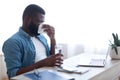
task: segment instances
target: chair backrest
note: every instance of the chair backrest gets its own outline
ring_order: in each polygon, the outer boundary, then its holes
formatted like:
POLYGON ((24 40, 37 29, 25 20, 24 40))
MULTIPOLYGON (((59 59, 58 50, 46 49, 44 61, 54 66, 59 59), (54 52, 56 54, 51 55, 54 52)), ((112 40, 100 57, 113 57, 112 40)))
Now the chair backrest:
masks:
POLYGON ((0 80, 8 80, 8 77, 6 71, 7 73, 6 65, 4 59, 4 55, 0 55, 0 80))

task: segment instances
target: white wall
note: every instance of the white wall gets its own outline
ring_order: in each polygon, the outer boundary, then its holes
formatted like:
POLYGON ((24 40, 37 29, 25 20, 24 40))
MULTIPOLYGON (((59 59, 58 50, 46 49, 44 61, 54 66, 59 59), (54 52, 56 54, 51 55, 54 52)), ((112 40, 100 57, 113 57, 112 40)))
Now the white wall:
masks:
MULTIPOLYGON (((120 5, 120 0, 11 0, 3 0, 1 1, 0 2, 0 8, 1 12, 0 19, 1 24, 0 22, 1 27, 0 32, 0 48, 1 50, 3 42, 14 33, 15 33, 22 24, 22 13, 24 9, 27 5, 31 3, 35 3, 43 7, 46 11, 46 20, 45 18, 46 23, 47 23, 55 27, 56 31, 56 35, 57 43, 61 43, 70 44, 69 48, 73 48, 68 50, 72 50, 68 52, 70 56, 74 54, 70 52, 75 50, 75 44, 81 44, 83 45, 85 49, 84 48, 85 51, 96 52, 102 51, 102 49, 104 50, 109 44, 109 40, 110 40, 112 35, 110 34, 113 32, 117 33, 116 32, 120 34, 119 28, 120 26, 120 5)), ((2 54, 2 51, 0 50, 1 52, 2 54)))
POLYGON ((84 52, 84 46, 81 44, 71 44, 59 43, 60 44, 56 44, 62 47, 61 50, 62 48, 62 54, 63 54, 65 59, 76 55, 80 54, 84 52))

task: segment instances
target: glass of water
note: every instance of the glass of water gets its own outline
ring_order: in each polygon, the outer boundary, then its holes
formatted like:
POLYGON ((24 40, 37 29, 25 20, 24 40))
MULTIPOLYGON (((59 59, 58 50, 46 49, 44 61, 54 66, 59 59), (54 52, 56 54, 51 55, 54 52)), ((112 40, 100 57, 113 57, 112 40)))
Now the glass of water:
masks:
POLYGON ((62 46, 60 45, 56 45, 55 48, 55 54, 62 54, 62 46))

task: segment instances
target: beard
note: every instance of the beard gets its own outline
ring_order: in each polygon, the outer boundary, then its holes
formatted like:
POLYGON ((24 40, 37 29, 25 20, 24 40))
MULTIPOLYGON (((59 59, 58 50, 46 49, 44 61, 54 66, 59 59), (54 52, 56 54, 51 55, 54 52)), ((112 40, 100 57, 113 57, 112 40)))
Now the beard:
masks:
POLYGON ((28 28, 30 32, 33 36, 38 36, 39 35, 38 30, 38 26, 36 25, 32 22, 31 22, 28 27, 28 28))

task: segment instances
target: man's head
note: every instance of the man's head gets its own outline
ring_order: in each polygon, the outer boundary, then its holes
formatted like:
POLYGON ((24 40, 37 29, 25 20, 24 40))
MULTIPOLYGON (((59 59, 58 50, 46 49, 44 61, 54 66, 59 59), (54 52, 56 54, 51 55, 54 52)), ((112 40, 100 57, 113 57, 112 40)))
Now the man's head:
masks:
POLYGON ((44 22, 44 18, 45 12, 40 6, 33 4, 29 5, 28 5, 25 9, 23 13, 23 18, 22 16, 23 22, 23 26, 25 31, 31 35, 34 36, 38 35, 38 28, 40 24, 44 22))

